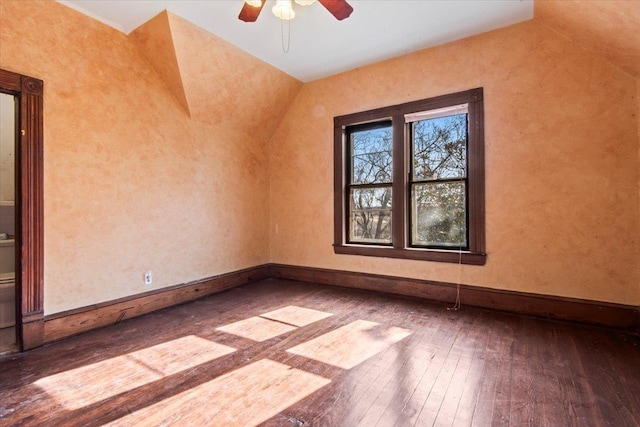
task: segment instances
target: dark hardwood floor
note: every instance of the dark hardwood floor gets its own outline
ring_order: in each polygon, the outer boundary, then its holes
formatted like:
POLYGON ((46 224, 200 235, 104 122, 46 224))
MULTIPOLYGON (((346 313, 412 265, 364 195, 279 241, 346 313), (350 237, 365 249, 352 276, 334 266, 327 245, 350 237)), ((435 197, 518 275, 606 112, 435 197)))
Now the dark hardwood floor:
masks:
POLYGON ((288 281, 270 279, 143 316, 0 360, 0 426, 194 425, 337 426, 640 426, 640 338, 636 335, 584 326, 492 312, 463 306, 460 311, 449 311, 445 304, 288 281))

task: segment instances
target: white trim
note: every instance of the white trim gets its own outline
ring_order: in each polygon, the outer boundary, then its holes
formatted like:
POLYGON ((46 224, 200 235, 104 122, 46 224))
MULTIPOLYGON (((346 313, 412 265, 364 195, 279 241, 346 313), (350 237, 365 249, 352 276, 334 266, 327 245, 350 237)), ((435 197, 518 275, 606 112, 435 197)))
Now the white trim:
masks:
POLYGON ((463 104, 461 105, 451 106, 443 108, 405 114, 405 122, 408 123, 425 120, 440 118, 455 115, 468 113, 468 104, 463 104))
POLYGON ((0 247, 10 246, 14 246, 15 244, 15 239, 2 239, 4 240, 0 240, 0 247))

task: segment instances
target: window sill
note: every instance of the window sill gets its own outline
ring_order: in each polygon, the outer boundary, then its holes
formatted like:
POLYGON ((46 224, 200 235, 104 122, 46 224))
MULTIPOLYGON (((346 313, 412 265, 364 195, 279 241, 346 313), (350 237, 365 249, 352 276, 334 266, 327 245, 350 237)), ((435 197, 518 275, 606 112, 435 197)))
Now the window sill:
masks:
POLYGON ((485 265, 486 261, 487 255, 482 253, 459 252, 454 250, 450 251, 440 250, 416 249, 400 249, 388 247, 376 247, 361 245, 334 245, 334 253, 341 254, 367 256, 430 261, 436 262, 459 263, 470 265, 485 265))

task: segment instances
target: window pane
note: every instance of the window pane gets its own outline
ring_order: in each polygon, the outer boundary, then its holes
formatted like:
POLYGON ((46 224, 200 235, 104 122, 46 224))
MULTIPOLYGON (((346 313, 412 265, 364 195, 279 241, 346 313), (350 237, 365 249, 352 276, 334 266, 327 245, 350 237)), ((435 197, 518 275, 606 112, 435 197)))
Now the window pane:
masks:
POLYGON ((428 246, 438 246, 467 247, 467 239, 465 203, 465 182, 447 182, 445 183, 436 183, 414 184, 412 188, 412 234, 411 239, 413 245, 428 246))
POLYGON ((373 243, 391 244, 391 199, 392 191, 391 187, 382 187, 384 188, 351 189, 350 200, 350 217, 349 238, 350 242, 373 243))
POLYGON ((350 132, 351 162, 351 184, 391 183, 392 178, 392 130, 391 125, 379 128, 350 132))
POLYGON ((450 116, 418 121, 413 124, 413 168, 414 180, 423 180, 457 178, 466 178, 467 115, 468 114, 459 114, 450 116))

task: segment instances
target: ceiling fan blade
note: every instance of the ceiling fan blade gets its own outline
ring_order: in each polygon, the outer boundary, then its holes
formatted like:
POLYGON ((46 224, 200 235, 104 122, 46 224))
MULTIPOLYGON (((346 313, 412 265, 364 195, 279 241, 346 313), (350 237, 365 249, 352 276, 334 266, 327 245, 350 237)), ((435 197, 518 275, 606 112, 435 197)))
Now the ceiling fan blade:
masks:
POLYGON ((245 3, 238 17, 241 20, 245 22, 255 22, 259 15, 267 0, 263 0, 260 7, 254 7, 249 5, 245 3))
POLYGON ((336 19, 341 20, 345 19, 350 16, 353 11, 353 7, 345 0, 318 0, 336 19))

